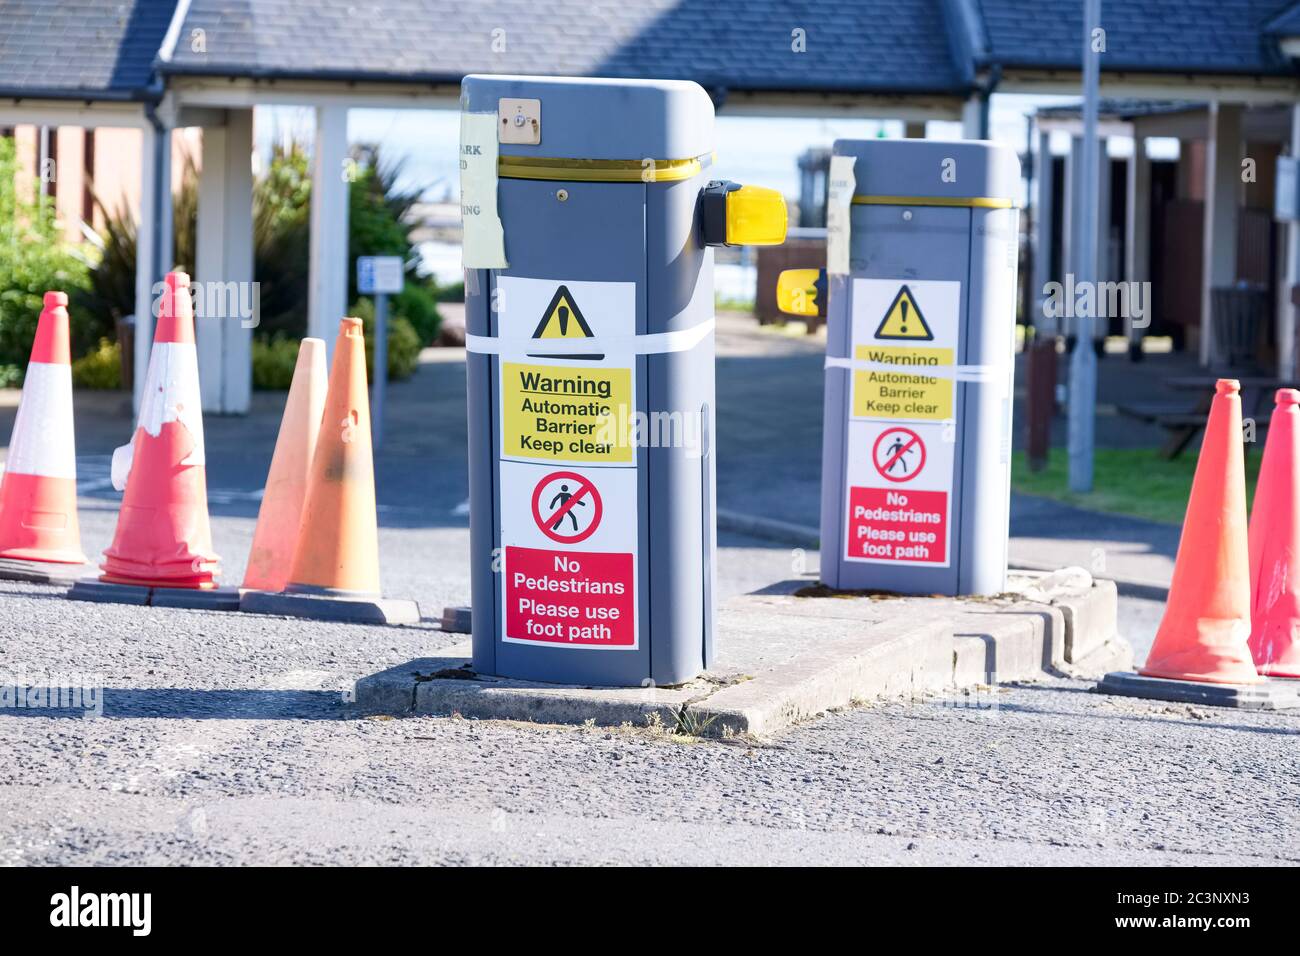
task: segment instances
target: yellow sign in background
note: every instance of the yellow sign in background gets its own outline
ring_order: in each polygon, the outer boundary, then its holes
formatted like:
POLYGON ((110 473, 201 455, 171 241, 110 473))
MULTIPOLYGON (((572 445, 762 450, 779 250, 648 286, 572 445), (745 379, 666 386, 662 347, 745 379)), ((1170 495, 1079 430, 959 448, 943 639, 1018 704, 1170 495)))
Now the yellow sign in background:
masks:
POLYGON ((632 373, 630 368, 555 366, 502 362, 502 398, 503 455, 510 457, 543 460, 620 464, 634 461, 632 373))
POLYGON ((949 348, 902 347, 871 345, 858 345, 855 350, 855 358, 860 361, 897 366, 896 370, 858 370, 854 372, 853 395, 853 417, 910 420, 945 420, 953 417, 954 382, 952 378, 925 375, 926 368, 942 369, 950 374, 955 359, 954 350, 949 348))

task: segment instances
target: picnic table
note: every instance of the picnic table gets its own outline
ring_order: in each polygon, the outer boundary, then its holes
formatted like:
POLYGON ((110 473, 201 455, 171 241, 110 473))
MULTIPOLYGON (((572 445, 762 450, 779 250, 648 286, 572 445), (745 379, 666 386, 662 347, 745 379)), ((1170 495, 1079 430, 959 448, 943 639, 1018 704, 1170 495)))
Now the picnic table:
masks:
MULTIPOLYGON (((1216 383, 1222 376, 1206 375, 1176 376, 1165 379, 1164 384, 1172 391, 1196 393, 1196 400, 1191 406, 1181 403, 1138 403, 1117 405, 1117 411, 1129 417, 1159 425, 1170 433, 1160 451, 1161 457, 1170 460, 1177 458, 1191 443, 1205 426, 1214 396, 1216 383)), ((1252 418, 1258 430, 1266 429, 1271 416, 1274 392, 1279 388, 1294 386, 1275 377, 1263 376, 1237 376, 1236 380, 1240 383, 1243 418, 1252 418)))

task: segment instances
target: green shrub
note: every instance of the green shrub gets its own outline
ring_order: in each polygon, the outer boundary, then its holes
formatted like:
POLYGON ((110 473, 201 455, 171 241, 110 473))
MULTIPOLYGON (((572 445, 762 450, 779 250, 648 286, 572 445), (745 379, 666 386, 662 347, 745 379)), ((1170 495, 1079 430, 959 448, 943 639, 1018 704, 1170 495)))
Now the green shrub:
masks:
MULTIPOLYGON (((390 381, 399 381, 411 378, 418 365, 418 357, 422 346, 419 336, 410 322, 401 317, 390 314, 388 321, 388 376, 390 381)), ((369 299, 360 299, 352 306, 351 315, 362 319, 365 338, 368 381, 373 381, 374 305, 369 299)))
POLYGON ((392 315, 403 318, 409 322, 419 337, 422 346, 432 345, 437 339, 441 324, 441 319, 433 292, 431 291, 432 283, 408 280, 401 293, 393 297, 390 303, 390 310, 392 315))
POLYGON ((299 340, 279 337, 268 340, 254 338, 252 342, 252 379, 254 388, 261 390, 287 390, 291 385, 299 348, 299 340))
POLYGON ((463 281, 436 287, 435 296, 436 301, 441 302, 463 302, 465 298, 465 292, 463 281))
POLYGON ((74 386, 82 388, 106 390, 122 388, 121 363, 121 352, 119 344, 103 337, 96 348, 72 363, 71 372, 74 386))
POLYGON ((88 314, 77 306, 78 295, 87 287, 87 265, 80 250, 64 241, 57 226, 52 201, 22 194, 16 185, 17 164, 14 141, 0 136, 0 365, 17 367, 20 377, 27 364, 45 292, 55 290, 69 292, 71 333, 75 343, 88 323, 88 314))

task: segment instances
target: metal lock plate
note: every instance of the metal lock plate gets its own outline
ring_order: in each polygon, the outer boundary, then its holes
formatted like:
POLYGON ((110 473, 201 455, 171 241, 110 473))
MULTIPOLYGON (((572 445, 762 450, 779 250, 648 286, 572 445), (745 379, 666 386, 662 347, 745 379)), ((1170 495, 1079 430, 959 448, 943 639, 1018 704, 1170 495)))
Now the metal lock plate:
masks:
POLYGON ((539 99, 504 98, 498 100, 498 125, 499 143, 506 144, 538 145, 541 141, 541 103, 539 99))

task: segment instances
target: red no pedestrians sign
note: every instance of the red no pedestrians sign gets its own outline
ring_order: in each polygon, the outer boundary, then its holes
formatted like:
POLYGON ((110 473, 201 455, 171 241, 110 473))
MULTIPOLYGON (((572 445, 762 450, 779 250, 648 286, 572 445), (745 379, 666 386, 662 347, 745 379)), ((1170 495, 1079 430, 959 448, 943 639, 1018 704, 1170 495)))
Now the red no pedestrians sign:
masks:
POLYGON ((602 518, 603 506, 600 494, 591 480, 578 473, 569 471, 557 471, 546 475, 537 483, 532 496, 532 514, 539 529, 549 538, 562 544, 573 544, 586 540, 595 532, 602 518))
POLYGON ((904 482, 912 479, 921 473, 926 461, 926 447, 920 436, 912 429, 896 426, 883 430, 875 441, 872 452, 872 458, 875 469, 884 478, 892 482, 904 482))

